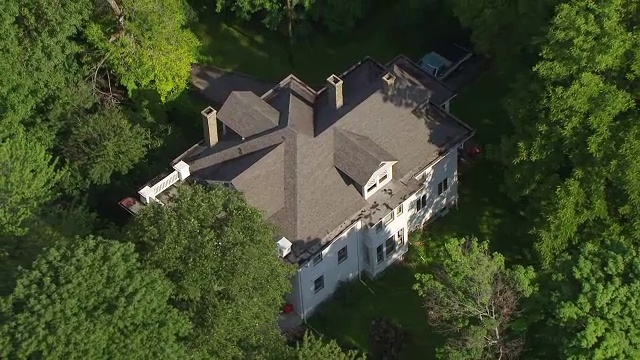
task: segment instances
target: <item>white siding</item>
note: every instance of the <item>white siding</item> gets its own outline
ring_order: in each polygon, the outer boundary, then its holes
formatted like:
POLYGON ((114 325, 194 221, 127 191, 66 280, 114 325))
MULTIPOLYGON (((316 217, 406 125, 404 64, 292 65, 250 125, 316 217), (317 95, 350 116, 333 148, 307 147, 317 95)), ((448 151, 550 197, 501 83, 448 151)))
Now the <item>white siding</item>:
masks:
POLYGON ((377 232, 375 227, 364 227, 363 232, 366 236, 363 248, 369 253, 370 261, 366 266, 363 261, 363 268, 369 276, 374 277, 404 254, 408 250, 407 233, 408 209, 407 201, 403 205, 403 212, 398 216, 396 212, 398 208, 394 209, 394 219, 383 226, 382 230, 377 232), (396 237, 397 232, 403 228, 405 242, 403 247, 397 246, 396 250, 391 256, 387 257, 385 242, 391 237, 396 237), (382 262, 378 263, 377 258, 377 247, 383 245, 383 253, 384 257, 382 262))
POLYGON ((423 223, 431 218, 446 206, 456 200, 458 195, 457 174, 457 162, 458 156, 457 148, 454 148, 438 162, 424 172, 419 179, 424 179, 424 188, 416 193, 408 199, 409 217, 409 228, 413 230, 421 227, 423 223), (425 194, 426 196, 426 206, 418 213, 416 201, 425 194), (444 180, 447 177, 448 189, 443 193, 438 196, 438 184, 444 180))
POLYGON ((293 281, 294 293, 299 289, 299 295, 294 307, 299 314, 304 317, 310 315, 320 303, 329 297, 336 289, 340 281, 349 281, 354 280, 358 275, 359 271, 359 236, 360 222, 344 232, 334 241, 322 251, 323 257, 323 261, 315 265, 313 263, 313 257, 303 266, 298 271, 293 281), (314 290, 314 282, 319 276, 324 276, 324 288, 316 293, 314 290), (346 246, 347 248, 348 258, 338 265, 338 251, 346 246))

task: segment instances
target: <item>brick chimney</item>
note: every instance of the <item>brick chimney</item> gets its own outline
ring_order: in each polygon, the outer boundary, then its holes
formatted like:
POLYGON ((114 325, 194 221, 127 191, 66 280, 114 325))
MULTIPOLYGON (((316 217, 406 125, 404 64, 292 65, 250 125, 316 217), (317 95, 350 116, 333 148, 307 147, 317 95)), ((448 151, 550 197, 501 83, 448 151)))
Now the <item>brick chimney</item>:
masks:
POLYGON ((210 106, 201 111, 201 113, 203 122, 204 136, 205 143, 207 147, 211 147, 217 144, 218 140, 217 123, 217 111, 210 106))
POLYGON ((327 85, 326 87, 329 94, 329 100, 330 104, 335 108, 333 109, 339 109, 343 104, 343 90, 342 88, 343 82, 337 75, 332 75, 327 78, 327 85))

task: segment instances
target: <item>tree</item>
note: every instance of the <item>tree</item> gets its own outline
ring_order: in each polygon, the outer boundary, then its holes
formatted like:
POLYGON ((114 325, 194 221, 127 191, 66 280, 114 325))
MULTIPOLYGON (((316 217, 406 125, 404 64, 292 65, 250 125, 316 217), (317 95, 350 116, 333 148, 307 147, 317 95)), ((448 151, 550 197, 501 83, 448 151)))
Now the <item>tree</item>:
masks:
POLYGON ((124 174, 143 158, 150 143, 150 135, 141 126, 131 123, 126 113, 121 108, 113 107, 103 109, 94 114, 76 119, 71 128, 70 135, 64 146, 63 153, 70 165, 75 170, 73 174, 91 184, 108 184, 112 173, 124 174))
POLYGON ((479 1, 453 0, 451 4, 452 10, 462 25, 472 30, 472 39, 477 50, 496 58, 501 67, 517 66, 519 68, 523 65, 527 66, 529 61, 536 59, 538 53, 540 41, 546 32, 550 16, 554 7, 561 1, 557 0, 528 0, 506 1, 486 0, 479 1))
POLYGON ((298 344, 292 354, 289 358, 291 360, 324 360, 328 359, 335 360, 365 360, 365 357, 360 355, 355 351, 350 351, 344 352, 337 344, 334 339, 327 342, 321 337, 314 336, 311 332, 307 332, 304 336, 303 340, 298 344))
POLYGON ((177 199, 166 207, 155 204, 146 207, 130 224, 127 237, 137 244, 148 267, 161 270, 176 285, 176 293, 173 300, 177 307, 187 314, 194 325, 195 331, 189 340, 191 348, 199 349, 205 357, 225 359, 267 352, 282 345, 283 339, 279 333, 277 319, 285 296, 290 289, 291 267, 284 264, 277 255, 272 226, 263 219, 259 211, 247 205, 242 194, 220 187, 206 187, 195 185, 179 187, 177 199))
POLYGON ((52 199, 54 195, 54 186, 59 177, 55 169, 55 164, 52 158, 41 145, 30 140, 20 125, 12 128, 5 128, 0 133, 0 167, 4 173, 0 177, 0 234, 17 235, 25 233, 24 222, 34 216, 43 204, 52 199))
POLYGON ((637 241, 629 241, 614 231, 608 231, 604 238, 586 242, 577 253, 564 256, 552 273, 549 283, 545 285, 544 314, 540 319, 546 319, 541 334, 553 334, 544 338, 548 349, 557 349, 557 353, 548 355, 574 360, 583 359, 635 359, 640 357, 640 333, 637 328, 640 317, 636 306, 640 301, 640 264, 637 241))
POLYGON ((509 105, 516 133, 504 140, 501 154, 508 154, 503 160, 507 167, 507 183, 513 194, 527 197, 540 215, 538 250, 544 264, 548 267, 565 249, 581 242, 582 236, 601 233, 613 224, 623 225, 636 237, 640 236, 640 218, 633 209, 640 207, 640 131, 637 95, 640 88, 637 80, 640 73, 640 41, 636 35, 640 7, 635 1, 609 0, 595 3, 585 0, 575 0, 558 6, 540 61, 533 76, 529 78, 530 86, 518 88, 509 105))
MULTIPOLYGON (((216 2, 216 10, 220 12, 228 9, 241 19, 248 20, 255 14, 260 12, 264 13, 264 22, 267 27, 272 29, 276 29, 283 19, 287 17, 288 6, 294 6, 301 1, 299 0, 221 0, 216 2)), ((312 2, 315 0, 302 0, 302 3, 312 2)))
POLYGON ((414 287, 425 300, 429 322, 436 330, 449 335, 449 340, 446 346, 438 351, 440 357, 466 359, 483 359, 510 358, 518 354, 523 342, 522 337, 513 327, 521 310, 521 300, 531 295, 535 289, 532 283, 534 275, 532 269, 518 266, 508 270, 505 266, 503 256, 497 253, 489 254, 487 243, 478 243, 476 239, 448 239, 427 265, 432 269, 429 273, 416 274, 417 283, 414 287))
POLYGON ((189 327, 188 321, 175 309, 169 306, 167 302, 173 288, 159 271, 141 269, 132 244, 125 244, 93 237, 87 237, 64 245, 60 244, 50 249, 34 263, 33 269, 22 273, 12 294, 0 301, 0 354, 5 358, 30 358, 41 357, 49 359, 124 358, 151 359, 164 358, 181 359, 186 357, 185 351, 177 339, 187 334, 189 327))
POLYGON ((313 6, 309 6, 309 12, 312 13, 312 18, 316 21, 321 21, 324 26, 330 31, 334 33, 345 33, 355 27, 357 21, 363 19, 371 7, 371 0, 354 0, 350 1, 332 0, 318 0, 313 3, 313 6))
POLYGON ((191 66, 196 60, 199 44, 194 34, 186 28, 187 14, 187 4, 180 0, 122 0, 120 5, 115 1, 103 2, 96 6, 96 22, 87 26, 87 37, 92 44, 105 53, 108 64, 119 77, 120 81, 131 93, 138 89, 152 89, 157 91, 163 101, 175 98, 186 86, 190 76, 191 66))
POLYGON ((58 98, 58 90, 69 88, 81 81, 83 74, 76 58, 81 48, 74 40, 90 14, 91 6, 89 1, 83 0, 65 2, 37 0, 26 2, 15 0, 0 0, 0 6, 3 10, 0 17, 0 85, 0 118, 9 122, 21 121, 31 116, 36 108, 46 108, 51 102, 50 100, 58 98))

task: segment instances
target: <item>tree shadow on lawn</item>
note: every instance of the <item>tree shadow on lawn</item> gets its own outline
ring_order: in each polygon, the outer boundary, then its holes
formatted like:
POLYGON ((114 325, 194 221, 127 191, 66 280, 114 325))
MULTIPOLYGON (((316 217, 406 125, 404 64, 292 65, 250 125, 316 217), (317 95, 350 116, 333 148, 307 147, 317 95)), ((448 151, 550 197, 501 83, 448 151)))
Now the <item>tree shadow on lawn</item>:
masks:
POLYGON ((310 320, 310 324, 313 329, 330 338, 336 339, 341 346, 367 352, 371 349, 369 336, 372 321, 377 317, 385 317, 396 323, 409 333, 409 337, 406 346, 401 352, 400 359, 435 359, 435 349, 443 340, 441 336, 432 332, 427 322, 426 312, 423 306, 423 301, 412 288, 415 282, 415 269, 407 264, 397 264, 386 270, 380 277, 373 281, 365 280, 365 285, 357 281, 344 285, 347 289, 341 289, 332 300, 325 303, 310 320))
POLYGON ((430 50, 435 41, 440 41, 443 37, 458 33, 460 26, 452 16, 444 16, 441 12, 424 9, 418 13, 410 13, 414 19, 407 19, 408 11, 404 2, 375 1, 371 12, 346 34, 331 34, 318 24, 313 24, 313 31, 302 40, 298 41, 291 47, 287 37, 281 32, 269 30, 257 21, 242 22, 234 18, 232 14, 217 14, 209 5, 203 6, 202 1, 191 0, 199 19, 190 26, 202 44, 199 63, 236 71, 253 76, 265 81, 279 81, 291 72, 313 87, 324 86, 325 79, 332 73, 340 74, 367 55, 383 63, 402 53, 416 60, 430 50))
POLYGON ((470 86, 462 91, 452 103, 452 112, 461 119, 476 129, 477 133, 474 139, 488 153, 470 168, 461 170, 459 176, 459 201, 457 209, 428 225, 423 231, 422 237, 434 241, 448 237, 476 236, 480 240, 489 242, 492 250, 500 252, 505 256, 508 263, 528 264, 533 261, 532 249, 533 237, 530 233, 533 224, 522 214, 519 204, 507 196, 501 189, 504 179, 504 167, 499 163, 489 158, 499 150, 501 138, 511 133, 512 126, 502 105, 503 98, 509 89, 507 80, 499 74, 499 69, 493 68, 482 75, 470 86))

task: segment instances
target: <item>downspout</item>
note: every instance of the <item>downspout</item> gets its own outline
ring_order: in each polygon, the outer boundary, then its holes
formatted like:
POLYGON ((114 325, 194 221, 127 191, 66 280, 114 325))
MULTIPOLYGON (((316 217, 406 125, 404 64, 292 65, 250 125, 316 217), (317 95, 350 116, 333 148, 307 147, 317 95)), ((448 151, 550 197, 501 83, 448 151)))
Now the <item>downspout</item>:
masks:
POLYGON ((361 227, 358 229, 357 234, 357 248, 358 268, 358 278, 361 283, 368 288, 368 286, 364 282, 362 279, 361 273, 362 271, 360 265, 360 253, 359 255, 360 243, 361 233, 360 233, 362 228, 362 223, 360 220, 360 223, 361 227))
POLYGON ((360 249, 360 229, 358 229, 357 234, 357 253, 358 271, 358 277, 360 282, 362 282, 361 273, 360 256, 359 247, 360 249))
POLYGON ((303 323, 306 325, 307 325, 306 314, 306 308, 304 307, 303 298, 302 288, 301 281, 301 274, 299 270, 298 273, 298 282, 299 288, 300 304, 303 310, 302 319, 303 323))

